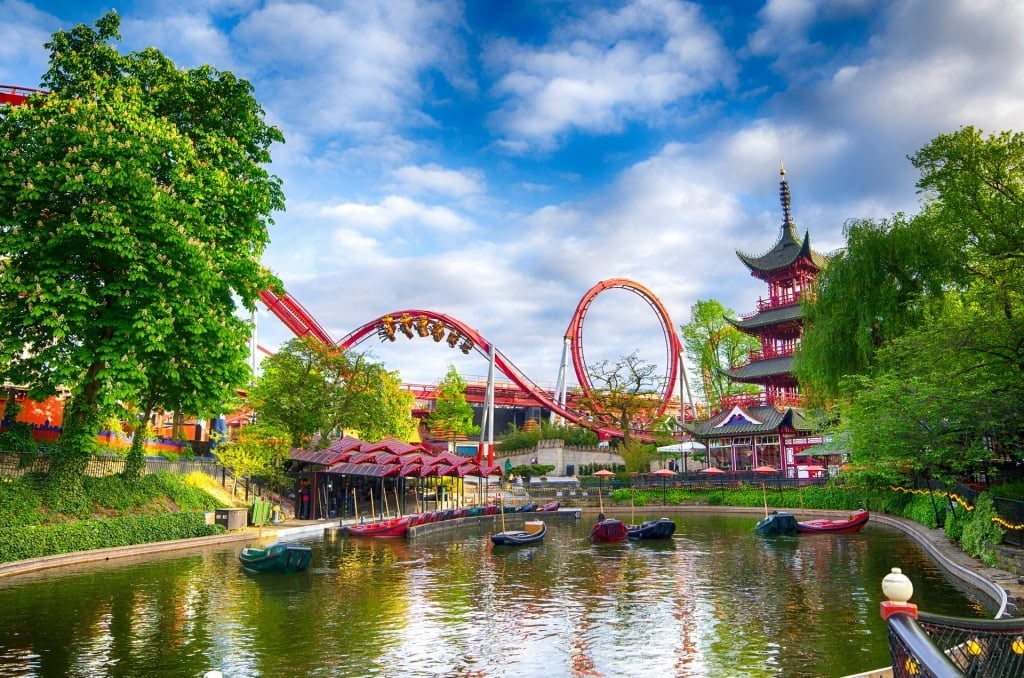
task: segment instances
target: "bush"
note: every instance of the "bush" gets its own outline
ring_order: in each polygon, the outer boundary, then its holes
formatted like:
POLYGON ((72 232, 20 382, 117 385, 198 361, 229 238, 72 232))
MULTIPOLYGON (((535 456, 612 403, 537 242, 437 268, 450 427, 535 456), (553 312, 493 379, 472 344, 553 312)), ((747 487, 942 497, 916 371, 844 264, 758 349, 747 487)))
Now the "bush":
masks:
POLYGON ((223 533, 225 528, 219 525, 206 525, 204 513, 190 512, 155 515, 129 516, 112 519, 94 519, 44 526, 0 527, 0 562, 9 562, 58 554, 191 538, 223 533))
POLYGON ((961 541, 961 545, 965 552, 990 566, 995 566, 997 562, 994 546, 1002 542, 1004 531, 993 519, 997 516, 991 496, 987 492, 979 495, 976 500, 974 508, 963 527, 961 541))

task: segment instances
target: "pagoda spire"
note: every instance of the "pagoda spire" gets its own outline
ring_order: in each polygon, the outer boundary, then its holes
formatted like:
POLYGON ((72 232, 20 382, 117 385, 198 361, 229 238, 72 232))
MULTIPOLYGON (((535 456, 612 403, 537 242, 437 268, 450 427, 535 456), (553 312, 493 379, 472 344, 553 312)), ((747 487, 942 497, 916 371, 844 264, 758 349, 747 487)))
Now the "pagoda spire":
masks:
POLYGON ((780 168, 779 172, 781 177, 780 184, 780 199, 783 210, 784 221, 784 225, 792 225, 791 208, 791 196, 788 184, 785 178, 785 170, 782 161, 780 161, 780 168))

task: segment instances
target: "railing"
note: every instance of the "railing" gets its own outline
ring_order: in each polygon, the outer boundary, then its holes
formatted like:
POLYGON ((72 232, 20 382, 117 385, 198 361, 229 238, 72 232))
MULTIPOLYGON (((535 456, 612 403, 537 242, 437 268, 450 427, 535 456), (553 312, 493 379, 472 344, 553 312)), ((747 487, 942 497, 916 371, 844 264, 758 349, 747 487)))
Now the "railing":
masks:
POLYGON ((953 617, 922 612, 909 599, 913 592, 912 583, 897 567, 883 579, 882 589, 888 600, 881 602, 881 615, 887 622, 893 678, 930 677, 943 678, 965 676, 977 678, 1024 676, 1024 618, 976 619, 953 617))

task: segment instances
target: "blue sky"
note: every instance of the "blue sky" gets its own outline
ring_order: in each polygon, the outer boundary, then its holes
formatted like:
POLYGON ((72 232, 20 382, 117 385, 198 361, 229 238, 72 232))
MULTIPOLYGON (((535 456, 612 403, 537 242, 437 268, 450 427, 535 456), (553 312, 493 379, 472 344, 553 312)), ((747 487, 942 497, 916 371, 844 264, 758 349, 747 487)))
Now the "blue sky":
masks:
MULTIPOLYGON (((677 326, 688 322, 695 302, 714 298, 738 314, 751 313, 767 287, 751 277, 734 252, 762 253, 775 243, 781 222, 778 168, 785 163, 797 226, 825 254, 841 246, 844 221, 918 211, 917 174, 906 158, 937 135, 970 124, 990 133, 1019 127, 1024 117, 1024 4, 1010 0, 795 0, 686 2, 678 0, 465 0, 323 0, 40 1, 0 0, 0 83, 34 87, 47 67, 43 45, 52 33, 116 10, 122 15, 122 51, 156 46, 183 68, 207 63, 250 80, 271 121, 282 128, 287 143, 274 147, 271 171, 283 178, 288 210, 276 216, 264 261, 336 339, 392 310, 419 308, 452 315, 478 330, 532 380, 550 386, 557 377, 564 332, 581 297, 601 279, 631 278, 656 293, 677 326)), ((583 325, 586 360, 614 360, 635 350, 648 362, 663 364, 664 341, 656 318, 642 298, 618 289, 598 296, 583 325)), ((408 382, 436 382, 452 363, 467 378, 486 375, 485 360, 427 340, 360 344, 408 382)), ((260 343, 272 350, 291 335, 265 308, 258 317, 260 343)))

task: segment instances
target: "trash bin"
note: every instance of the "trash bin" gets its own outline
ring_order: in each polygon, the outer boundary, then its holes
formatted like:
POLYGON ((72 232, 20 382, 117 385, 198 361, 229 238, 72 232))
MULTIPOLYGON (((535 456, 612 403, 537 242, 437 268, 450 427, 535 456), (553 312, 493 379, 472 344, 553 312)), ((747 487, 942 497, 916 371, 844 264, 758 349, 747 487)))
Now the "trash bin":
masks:
POLYGON ((248 525, 248 508, 227 508, 216 510, 214 519, 216 524, 223 526, 228 530, 243 529, 248 525))

